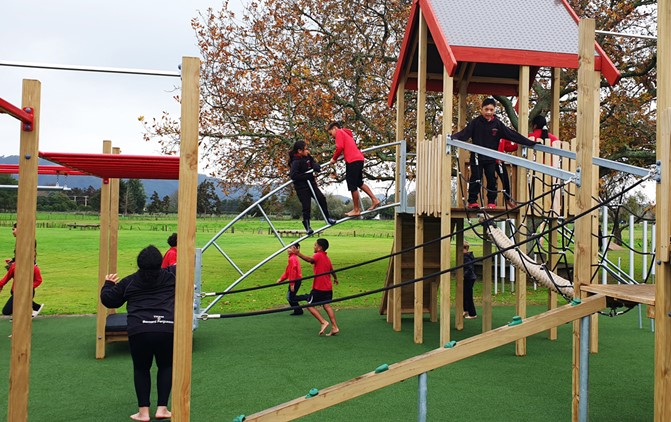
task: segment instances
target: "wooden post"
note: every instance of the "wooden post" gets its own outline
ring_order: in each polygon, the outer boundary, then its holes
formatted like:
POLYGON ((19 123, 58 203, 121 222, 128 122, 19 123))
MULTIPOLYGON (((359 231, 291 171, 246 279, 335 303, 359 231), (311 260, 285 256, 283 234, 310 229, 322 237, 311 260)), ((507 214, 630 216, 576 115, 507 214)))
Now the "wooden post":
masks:
MULTIPOLYGON (((119 214, 118 212, 120 199, 119 196, 120 182, 118 178, 110 179, 110 223, 109 256, 109 269, 110 273, 117 273, 118 263, 118 240, 119 218, 119 214)), ((112 147, 112 154, 120 154, 121 151, 119 147, 112 147)))
POLYGON ((173 373, 173 410, 172 417, 175 422, 186 422, 190 420, 193 308, 195 251, 198 162, 200 62, 198 58, 184 57, 182 61, 182 87, 180 152, 178 220, 178 236, 176 282, 173 373))
MULTIPOLYGON (((592 150, 594 143, 594 94, 594 85, 592 80, 594 76, 595 30, 595 21, 591 19, 581 19, 579 26, 579 55, 576 153, 577 151, 576 163, 581 175, 581 183, 576 192, 576 214, 580 214, 590 208, 592 204, 592 184, 593 180, 592 161, 592 150)), ((589 284, 591 276, 592 240, 592 222, 590 217, 577 219, 575 225, 574 298, 581 298, 581 285, 589 284)), ((572 420, 577 422, 580 399, 579 390, 580 356, 580 321, 575 321, 573 325, 573 378, 572 401, 572 420)))
MULTIPOLYGON (((111 224, 111 188, 109 179, 102 179, 101 184, 100 215, 99 265, 97 289, 96 293, 98 304, 96 322, 96 359, 103 359, 105 355, 106 340, 105 333, 106 319, 108 314, 108 310, 102 303, 100 297, 100 292, 104 284, 105 278, 109 272, 110 266, 109 255, 111 224)), ((106 139, 103 143, 103 154, 109 154, 112 152, 112 142, 106 139)), ((116 210, 118 214, 118 206, 116 210)))
MULTIPOLYGON (((482 331, 485 332, 492 330, 493 307, 492 303, 493 265, 493 260, 491 257, 482 261, 483 268, 482 275, 482 331)), ((486 236, 483 241, 483 247, 482 256, 487 256, 492 254, 492 244, 486 236)))
MULTIPOLYGON (((463 268, 458 269, 456 275, 455 310, 455 330, 463 330, 464 324, 464 315, 463 317, 464 308, 463 304, 464 298, 464 283, 463 279, 464 273, 463 268)), ((456 223, 456 251, 455 255, 456 261, 456 266, 461 267, 464 262, 464 256, 463 247, 465 239, 464 238, 464 219, 459 219, 456 223)))
MULTIPOLYGON (((396 98, 397 109, 396 110, 396 141, 402 141, 405 137, 405 76, 403 76, 397 89, 396 98)), ((387 308, 387 321, 392 323, 393 331, 401 331, 401 298, 402 296, 400 287, 392 290, 388 296, 389 300, 387 308)), ((406 162, 401 162, 401 146, 396 146, 396 167, 395 178, 396 182, 395 191, 395 199, 398 203, 401 197, 401 186, 405 187, 405 180, 400 180, 401 166, 406 166, 406 162)), ((402 221, 397 211, 394 215, 395 224, 394 251, 396 253, 402 250, 402 242, 403 234, 402 221)), ((395 255, 393 263, 394 267, 393 278, 393 284, 398 286, 402 281, 402 255, 395 255)))
POLYGON ((671 202, 671 73, 671 5, 669 0, 658 0, 657 77, 657 106, 658 114, 656 139, 657 149, 657 160, 661 161, 662 177, 661 183, 657 185, 656 203, 661 205, 657 209, 657 224, 659 232, 656 237, 657 271, 655 306, 657 317, 655 321, 654 396, 654 421, 659 422, 671 420, 671 363, 671 318, 669 314, 671 310, 671 263, 669 258, 671 233, 671 211, 668 206, 671 202))
MULTIPOLYGON (((524 134, 528 134, 529 96, 529 91, 530 72, 528 66, 521 66, 519 75, 518 98, 518 132, 524 134)), ((526 272, 516 268, 516 314, 523 318, 526 318, 527 308, 527 297, 526 292, 527 281, 526 272)), ((527 186, 527 178, 521 173, 527 170, 518 166, 515 168, 517 185, 517 191, 516 195, 519 202, 526 202, 528 198, 526 184, 527 186)), ((526 338, 521 338, 516 343, 516 356, 526 356, 526 338)), ((518 225, 522 226, 522 214, 525 208, 520 208, 517 220, 518 225)), ((523 235, 518 233, 516 240, 518 242, 523 241, 523 235)), ((521 247, 526 251, 526 246, 521 247)))
MULTIPOLYGON (((427 27, 425 19, 420 10, 419 20, 418 53, 418 80, 417 103, 417 152, 420 148, 420 143, 424 141, 425 135, 425 118, 427 63, 427 27)), ((424 304, 423 291, 424 281, 414 283, 414 342, 419 344, 423 342, 423 320, 424 304)), ((423 218, 416 205, 415 216, 415 245, 421 245, 424 241, 424 223, 423 218)), ((415 260, 415 278, 421 278, 424 274, 424 252, 423 247, 417 247, 414 254, 415 260)), ((419 191, 425 187, 421 186, 416 186, 417 197, 419 197, 419 191)))
MULTIPOLYGON (((451 232, 452 183, 452 154, 446 152, 445 141, 447 135, 452 133, 454 81, 444 67, 443 80, 443 112, 441 152, 442 156, 440 172, 441 176, 440 184, 441 188, 440 207, 441 240, 440 244, 441 258, 441 271, 451 267, 451 238, 447 237, 451 232)), ((451 273, 442 273, 440 277, 440 344, 443 345, 450 341, 450 315, 451 293, 451 273)))
MULTIPOLYGON (((552 74, 551 91, 552 99, 550 112, 551 122, 551 131, 555 136, 559 136, 560 120, 560 102, 561 80, 561 68, 552 68, 552 74)), ((552 230, 548 236, 549 242, 549 248, 550 254, 549 256, 550 268, 555 268, 559 257, 551 252, 558 246, 558 235, 556 230, 552 230)), ((557 308, 557 293, 548 288, 548 310, 557 308)), ((557 340, 557 327, 551 327, 548 332, 548 338, 551 340, 557 340)), ((559 195, 552 194, 552 208, 554 211, 556 205, 560 199, 559 195)), ((557 224, 556 215, 553 214, 553 218, 550 219, 550 229, 556 228, 557 224)))
POLYGON ((35 251, 37 181, 38 177, 38 162, 40 119, 41 82, 34 80, 23 80, 22 91, 22 109, 29 108, 33 109, 33 130, 29 132, 20 130, 19 182, 17 204, 17 228, 15 280, 13 284, 14 292, 12 335, 11 343, 8 421, 28 421, 28 411, 32 324, 32 303, 35 251))
MULTIPOLYGON (((592 81, 594 94, 593 99, 594 114, 593 123, 593 134, 592 157, 600 157, 600 93, 601 75, 600 71, 594 71, 592 81)), ((590 353, 598 353, 599 315, 595 314, 590 317, 590 353)), ((593 173, 591 186, 592 198, 598 198, 599 192, 599 166, 592 166, 593 173)), ((599 236, 592 236, 591 262, 595 263, 600 261, 598 254, 600 246, 598 242, 599 236)), ((590 233, 598 233, 599 227, 599 212, 598 209, 591 213, 590 217, 591 221, 591 229, 590 233)), ((592 281, 599 284, 599 279, 595 277, 592 281)), ((591 200, 590 206, 596 205, 595 200, 591 200)))

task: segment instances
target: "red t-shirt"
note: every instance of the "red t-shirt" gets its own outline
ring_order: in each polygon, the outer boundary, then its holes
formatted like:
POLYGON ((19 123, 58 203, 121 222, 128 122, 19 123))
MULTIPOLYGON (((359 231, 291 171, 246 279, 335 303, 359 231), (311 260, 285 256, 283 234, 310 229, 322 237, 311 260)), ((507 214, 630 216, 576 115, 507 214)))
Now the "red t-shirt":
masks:
POLYGON ((177 255, 177 251, 176 247, 171 247, 164 255, 161 267, 163 268, 167 268, 169 266, 176 265, 177 255))
MULTIPOLYGON (((16 264, 12 263, 9 268, 6 274, 0 281, 0 287, 2 287, 8 283, 8 281, 14 279, 15 274, 15 270, 16 264)), ((34 271, 33 290, 42 284, 42 278, 41 273, 36 263, 34 266, 34 271)), ((14 283, 12 283, 11 291, 13 292, 14 283)))
MULTIPOLYGON (((302 278, 302 272, 300 264, 298 258, 295 254, 291 254, 288 258, 288 262, 285 271, 280 278, 280 281, 289 280, 293 281, 302 278)), ((291 281, 290 285, 295 285, 291 281)))
MULTIPOLYGON (((319 274, 328 272, 333 270, 332 264, 326 252, 322 251, 315 253, 312 257, 313 261, 313 268, 314 274, 319 274)), ((322 291, 332 291, 332 283, 331 274, 326 274, 315 277, 313 281, 312 289, 322 291)))
POLYGON ((364 161, 364 155, 358 148, 352 137, 351 132, 347 129, 336 129, 335 141, 336 147, 333 157, 334 161, 342 154, 344 154, 344 159, 346 163, 350 163, 358 161, 364 161))

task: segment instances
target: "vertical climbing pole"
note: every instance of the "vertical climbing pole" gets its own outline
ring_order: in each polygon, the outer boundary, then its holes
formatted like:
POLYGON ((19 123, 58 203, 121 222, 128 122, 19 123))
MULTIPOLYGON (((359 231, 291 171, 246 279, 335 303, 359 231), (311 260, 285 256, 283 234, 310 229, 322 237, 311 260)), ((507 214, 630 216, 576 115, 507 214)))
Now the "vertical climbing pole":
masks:
MULTIPOLYGON (((553 68, 552 73, 551 90, 552 100, 550 112, 551 122, 551 133, 558 135, 560 124, 560 101, 561 79, 561 68, 553 68)), ((558 243, 557 220, 558 214, 551 213, 548 240, 550 254, 548 258, 550 268, 556 268, 560 256, 552 252, 557 248, 558 243)), ((558 297, 556 292, 552 289, 548 289, 548 310, 557 308, 557 301, 558 297)), ((548 330, 548 338, 551 340, 557 340, 557 328, 553 327, 548 330)), ((552 194, 552 209, 559 211, 555 201, 559 201, 559 195, 552 194)))
POLYGON ((190 418, 192 351, 192 337, 195 252, 196 214, 198 159, 200 60, 192 57, 184 57, 182 61, 181 131, 180 144, 179 194, 178 213, 178 232, 176 285, 173 370, 173 411, 172 420, 176 422, 188 422, 190 418))
MULTIPOLYGON (((518 132, 524 134, 528 134, 529 96, 529 87, 530 71, 528 66, 520 66, 519 74, 518 97, 518 132)), ((525 319, 527 311, 527 297, 526 292, 527 278, 525 270, 516 268, 516 314, 525 319)), ((517 179, 517 200, 525 203, 528 199, 527 179, 525 176, 526 169, 516 166, 517 179)), ((522 338, 516 341, 516 356, 526 356, 526 338, 522 338)), ((516 238, 517 243, 526 240, 522 238, 527 230, 518 230, 516 238)), ((519 216, 520 228, 524 220, 521 214, 526 211, 526 207, 519 208, 519 216)))
MULTIPOLYGON (((104 285, 106 275, 110 273, 109 268, 110 225, 112 209, 111 208, 111 189, 109 179, 101 179, 100 213, 99 262, 97 290, 97 302, 98 300, 96 323, 96 359, 103 359, 105 356, 106 338, 105 329, 108 310, 102 303, 99 293, 104 285)), ((112 143, 109 139, 103 142, 103 154, 109 154, 112 152, 112 143)), ((114 211, 118 212, 118 208, 114 211)))
MULTIPOLYGON (((578 82, 577 126, 576 131, 577 137, 576 164, 580 172, 581 181, 576 193, 576 215, 588 210, 592 203, 592 180, 594 174, 592 170, 592 148, 594 144, 594 84, 592 80, 594 76, 595 32, 595 21, 591 19, 581 19, 579 26, 579 59, 578 82)), ((575 247, 574 298, 581 299, 581 285, 589 284, 591 276, 592 238, 591 234, 592 224, 590 217, 584 217, 576 220, 575 227, 575 247)), ((573 321, 573 378, 572 401, 572 421, 579 421, 580 407, 586 405, 587 398, 580 395, 580 367, 588 362, 581 362, 580 351, 581 336, 589 334, 581 332, 581 321, 573 321)))
MULTIPOLYGON (((420 9, 419 20, 418 53, 418 79, 417 102, 417 128, 416 149, 419 153, 420 147, 420 143, 424 141, 425 135, 426 76, 427 60, 427 25, 423 14, 420 9)), ((414 284, 414 342, 420 345, 423 341, 423 325, 424 299, 423 295, 424 281, 419 281, 414 284)), ((424 220, 419 211, 419 207, 415 206, 415 245, 421 245, 424 241, 424 220)), ((421 278, 424 274, 424 247, 415 248, 414 254, 415 260, 415 278, 421 278)), ((415 190, 418 194, 421 188, 418 183, 415 190)), ((419 173, 419 167, 416 172, 419 173)))
MULTIPOLYGON (((446 136, 452 133, 453 79, 446 68, 443 68, 443 115, 441 144, 440 185, 440 225, 441 229, 440 256, 440 269, 444 270, 451 267, 451 239, 447 237, 450 233, 451 227, 452 187, 451 179, 452 171, 452 155, 445 145, 446 136)), ((441 273, 440 278, 440 344, 443 345, 450 340, 450 308, 451 286, 451 273, 441 273)))
POLYGON ((32 325, 32 290, 34 272, 33 268, 35 248, 35 236, 39 141, 41 89, 40 81, 24 79, 22 89, 22 109, 33 114, 32 130, 27 130, 23 124, 20 137, 19 176, 20 183, 18 188, 17 211, 16 267, 14 287, 14 301, 11 345, 8 421, 28 421, 28 407, 32 325))
MULTIPOLYGON (((394 252, 397 254, 394 258, 393 285, 399 285, 402 281, 402 255, 398 253, 402 250, 403 224, 398 212, 395 212, 395 223, 394 252)), ((403 75, 397 89, 396 101, 397 105, 396 118, 396 141, 403 141, 405 134, 405 85, 406 79, 403 75)), ((390 318, 394 331, 401 331, 402 304, 401 301, 402 296, 401 292, 401 288, 394 288, 389 296, 391 302, 387 308, 388 322, 390 318)), ((405 189, 405 180, 401 178, 402 170, 407 164, 401 161, 401 146, 396 146, 396 175, 395 198, 398 202, 405 189)))
POLYGON ((656 202, 658 204, 656 217, 658 229, 656 237, 657 265, 657 273, 655 304, 655 318, 654 403, 654 421, 659 422, 671 420, 671 351, 671 316, 671 273, 670 250, 671 228, 671 208, 667 205, 671 203, 671 42, 671 0, 658 0, 657 76, 657 106, 658 114, 656 138, 657 150, 657 160, 660 161, 662 174, 661 183, 657 185, 656 202))

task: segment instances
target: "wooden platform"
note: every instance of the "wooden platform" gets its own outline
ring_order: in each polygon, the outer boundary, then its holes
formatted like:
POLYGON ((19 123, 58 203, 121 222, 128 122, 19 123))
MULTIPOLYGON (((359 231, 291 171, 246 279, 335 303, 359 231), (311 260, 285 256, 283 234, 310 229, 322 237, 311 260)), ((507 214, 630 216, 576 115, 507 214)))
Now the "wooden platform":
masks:
POLYGON ((581 286, 581 290, 584 291, 596 294, 600 294, 622 300, 644 304, 655 307, 655 285, 649 284, 628 285, 626 284, 591 284, 581 286))

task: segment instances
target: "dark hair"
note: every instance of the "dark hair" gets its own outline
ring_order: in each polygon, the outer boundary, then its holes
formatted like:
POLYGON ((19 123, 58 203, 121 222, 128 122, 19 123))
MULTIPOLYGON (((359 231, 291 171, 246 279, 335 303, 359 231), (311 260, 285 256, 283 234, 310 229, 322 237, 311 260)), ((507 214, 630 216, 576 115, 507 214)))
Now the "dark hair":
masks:
POLYGON ((292 149, 289 151, 288 155, 289 157, 288 162, 288 166, 290 167, 295 155, 297 154, 299 150, 304 150, 306 146, 306 142, 304 141, 296 141, 293 145, 292 149))
POLYGON ((532 119, 532 128, 541 129, 541 139, 546 139, 549 137, 548 132, 547 122, 546 118, 542 115, 539 114, 532 119))
POLYGON ((481 107, 482 108, 488 105, 493 105, 495 108, 496 106, 496 101, 494 98, 490 97, 489 97, 484 100, 483 101, 481 107))
POLYGON ((160 270, 163 258, 161 253, 155 245, 150 245, 146 247, 138 254, 137 261, 138 268, 141 270, 160 270))
POLYGON ((338 129, 342 129, 342 123, 337 121, 331 121, 328 126, 327 129, 329 132, 333 127, 337 127, 338 129))
POLYGON ((300 249, 300 242, 299 244, 298 242, 293 245, 298 249, 300 249))
POLYGON ((13 228, 17 228, 17 223, 13 223, 13 228))
POLYGON ((172 247, 176 247, 177 245, 177 233, 173 233, 168 237, 167 241, 168 245, 172 247))
POLYGON ((323 238, 320 238, 316 240, 316 243, 321 247, 323 251, 325 251, 329 248, 329 244, 328 240, 323 238))

